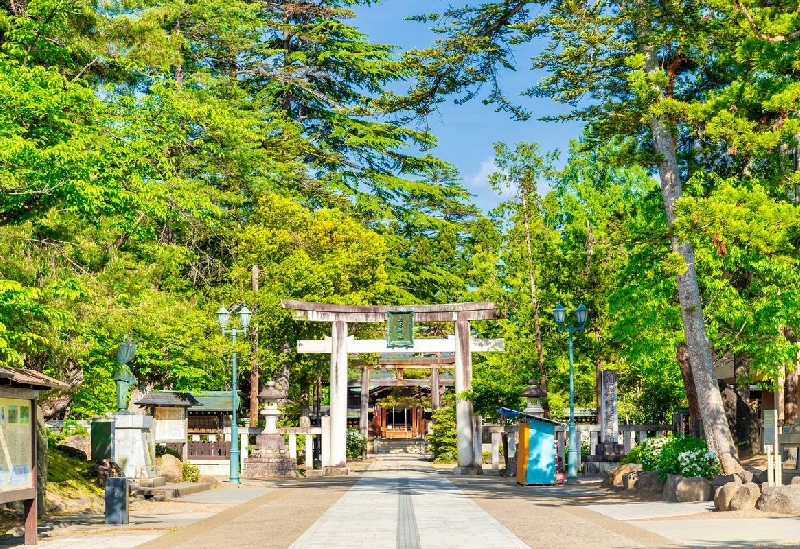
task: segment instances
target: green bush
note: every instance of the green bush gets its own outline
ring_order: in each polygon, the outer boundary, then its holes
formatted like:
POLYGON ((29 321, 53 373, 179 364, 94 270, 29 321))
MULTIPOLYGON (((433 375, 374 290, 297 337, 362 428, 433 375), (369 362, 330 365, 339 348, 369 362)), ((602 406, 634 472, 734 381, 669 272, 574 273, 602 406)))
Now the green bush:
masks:
POLYGON ((367 447, 367 440, 362 431, 358 429, 348 429, 346 439, 346 456, 348 460, 352 460, 361 458, 365 452, 367 447))
POLYGON ((621 463, 641 463, 643 469, 658 471, 660 480, 664 481, 669 474, 679 474, 685 476, 697 476, 711 478, 720 473, 720 463, 715 452, 709 451, 704 440, 691 436, 673 437, 669 435, 650 438, 634 447, 623 459, 621 463))
POLYGON ((156 444, 155 451, 156 457, 161 457, 166 454, 171 455, 182 461, 182 456, 180 452, 164 444, 156 444))
POLYGON ((182 470, 182 475, 184 480, 190 482, 198 482, 200 478, 200 472, 199 468, 195 465, 190 463, 183 463, 182 470))
POLYGON ((630 452, 623 458, 622 463, 640 463, 644 471, 650 471, 659 470, 659 462, 662 450, 673 438, 671 434, 664 436, 659 436, 650 438, 632 448, 630 452))
MULTIPOLYGON (((666 479, 668 474, 683 474, 681 471, 680 456, 682 453, 695 450, 700 450, 704 454, 708 449, 704 440, 691 436, 684 436, 682 437, 673 438, 666 443, 662 449, 659 457, 657 469, 659 473, 659 477, 662 481, 666 479)), ((684 475, 687 476, 700 476, 698 475, 684 475)))
POLYGON ((433 412, 432 417, 433 422, 431 434, 427 438, 428 446, 433 455, 436 462, 450 463, 457 460, 456 414, 455 406, 445 406, 433 412))
POLYGON ((680 474, 684 476, 703 477, 710 479, 721 473, 721 466, 717 455, 715 451, 704 449, 694 449, 683 452, 679 454, 680 474))

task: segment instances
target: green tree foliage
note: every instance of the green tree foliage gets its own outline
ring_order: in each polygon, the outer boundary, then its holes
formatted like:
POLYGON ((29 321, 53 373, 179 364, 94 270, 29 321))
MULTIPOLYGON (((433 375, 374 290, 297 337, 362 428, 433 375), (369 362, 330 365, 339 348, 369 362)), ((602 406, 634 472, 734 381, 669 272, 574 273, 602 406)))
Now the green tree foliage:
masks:
POLYGON ((457 461, 456 414, 455 405, 451 403, 442 407, 432 413, 432 418, 433 422, 431 434, 427 438, 428 448, 433 455, 435 462, 446 463, 457 461))

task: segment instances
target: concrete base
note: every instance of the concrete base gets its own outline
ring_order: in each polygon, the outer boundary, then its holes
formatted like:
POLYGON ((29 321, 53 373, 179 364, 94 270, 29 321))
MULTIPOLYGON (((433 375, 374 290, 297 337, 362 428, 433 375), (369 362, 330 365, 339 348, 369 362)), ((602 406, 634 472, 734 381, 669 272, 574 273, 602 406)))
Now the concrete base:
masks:
POLYGON ((292 458, 275 455, 275 456, 248 457, 244 461, 241 476, 244 478, 272 478, 276 477, 289 478, 297 476, 296 461, 292 458))
POLYGON ((345 476, 349 475, 349 470, 347 467, 339 466, 326 466, 322 468, 322 472, 323 476, 345 476))
POLYGON ((167 485, 166 477, 162 476, 155 476, 157 477, 136 479, 132 482, 132 486, 144 487, 148 488, 161 487, 167 485))
POLYGON ((192 459, 188 462, 196 466, 197 466, 200 471, 201 476, 211 476, 228 477, 230 472, 230 464, 229 460, 204 460, 192 459))
POLYGON ((480 465, 469 465, 467 466, 455 466, 453 473, 455 475, 464 476, 468 476, 483 475, 483 470, 480 465))
POLYGON ((607 472, 612 471, 619 467, 620 465, 619 461, 585 461, 583 464, 583 474, 587 477, 600 477, 605 476, 607 472))

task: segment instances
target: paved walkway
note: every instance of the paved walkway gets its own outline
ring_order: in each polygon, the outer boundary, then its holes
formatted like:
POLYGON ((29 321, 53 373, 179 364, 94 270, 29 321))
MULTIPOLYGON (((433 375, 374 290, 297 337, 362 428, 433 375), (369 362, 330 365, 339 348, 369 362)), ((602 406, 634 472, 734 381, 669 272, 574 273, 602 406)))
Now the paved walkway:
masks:
POLYGON ((352 547, 382 549, 395 547, 402 549, 436 548, 445 549, 520 549, 529 547, 429 465, 418 461, 406 460, 383 459, 373 464, 356 485, 350 490, 291 545, 289 549, 319 549, 352 547))
MULTIPOLYGON (((230 548, 291 549, 351 548, 356 549, 491 549, 600 547, 605 548, 654 547, 800 547, 800 517, 750 518, 708 511, 710 503, 674 504, 659 502, 617 503, 590 484, 553 487, 518 486, 512 479, 497 477, 455 477, 409 455, 379 458, 363 472, 344 477, 330 477, 256 483, 199 493, 178 500, 193 512, 174 512, 182 506, 174 502, 161 507, 173 511, 167 515, 156 503, 149 506, 150 513, 132 514, 129 526, 107 526, 101 517, 75 517, 73 523, 43 531, 39 547, 50 549, 208 549, 230 548)), ((4 545, 0 547, 23 548, 18 542, 4 545)))

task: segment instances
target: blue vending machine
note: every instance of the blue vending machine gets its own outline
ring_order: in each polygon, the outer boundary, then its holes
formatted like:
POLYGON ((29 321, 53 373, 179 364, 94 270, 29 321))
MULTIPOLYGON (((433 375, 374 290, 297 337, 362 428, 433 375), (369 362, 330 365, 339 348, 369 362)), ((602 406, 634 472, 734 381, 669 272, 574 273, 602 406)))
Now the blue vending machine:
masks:
POLYGON ((516 478, 518 483, 524 485, 554 485, 556 481, 556 459, 555 428, 559 423, 545 418, 528 416, 522 418, 519 427, 519 443, 517 449, 517 465, 516 478))

